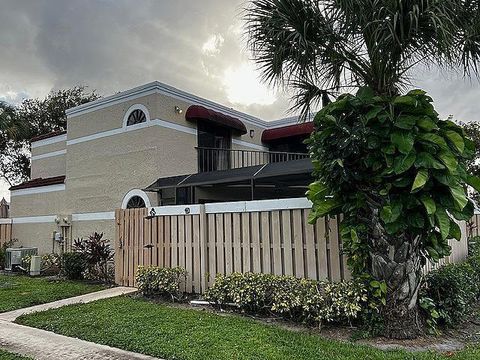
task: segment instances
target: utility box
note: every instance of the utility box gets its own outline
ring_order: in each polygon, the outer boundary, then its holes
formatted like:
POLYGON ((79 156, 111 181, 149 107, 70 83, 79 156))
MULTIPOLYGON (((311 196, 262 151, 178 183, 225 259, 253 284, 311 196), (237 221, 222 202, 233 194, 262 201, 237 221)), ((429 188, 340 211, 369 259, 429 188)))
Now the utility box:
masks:
POLYGON ((41 257, 39 256, 33 256, 31 257, 30 270, 30 276, 39 276, 41 271, 41 257))
POLYGON ((5 266, 5 270, 9 271, 13 271, 17 267, 22 266, 22 259, 28 255, 33 256, 38 255, 38 248, 7 248, 6 251, 5 266))

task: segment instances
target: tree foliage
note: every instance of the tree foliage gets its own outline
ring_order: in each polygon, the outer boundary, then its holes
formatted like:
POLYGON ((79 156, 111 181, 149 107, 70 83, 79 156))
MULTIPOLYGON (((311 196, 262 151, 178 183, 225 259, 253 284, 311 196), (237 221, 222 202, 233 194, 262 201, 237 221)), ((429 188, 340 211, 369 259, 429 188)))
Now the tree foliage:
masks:
POLYGON ((252 0, 246 10, 247 32, 249 36, 249 45, 266 81, 282 83, 295 91, 293 110, 301 110, 304 116, 308 115, 311 106, 317 104, 325 92, 335 94, 344 87, 369 86, 378 94, 395 95, 408 84, 412 68, 420 63, 429 66, 438 64, 447 69, 463 69, 466 74, 479 71, 477 67, 480 57, 480 24, 478 20, 480 5, 477 0, 252 0))
POLYGON ((56 131, 66 130, 66 116, 65 111, 70 108, 98 99, 100 97, 94 92, 88 92, 86 88, 82 86, 77 86, 69 89, 53 91, 43 99, 26 99, 19 105, 15 107, 10 105, 4 104, 0 107, 4 109, 4 116, 0 116, 0 133, 1 137, 0 141, 0 175, 11 185, 27 180, 30 175, 30 151, 29 147, 30 139, 36 136, 56 131), (8 114, 10 123, 1 120, 8 114))
POLYGON ((450 253, 449 238, 460 240, 461 232, 456 220, 469 220, 473 214, 473 204, 467 197, 465 190, 466 183, 480 190, 480 180, 467 172, 466 164, 475 152, 474 143, 466 137, 463 129, 451 121, 440 121, 432 105, 432 99, 420 90, 411 91, 407 95, 388 98, 376 96, 370 88, 363 88, 355 95, 343 95, 335 102, 321 110, 315 118, 316 131, 310 139, 310 149, 314 161, 316 182, 310 185, 308 197, 314 203, 310 221, 326 215, 344 214, 341 231, 350 265, 356 274, 362 274, 368 267, 372 236, 377 224, 373 223, 371 213, 378 209, 382 228, 390 237, 398 237, 402 234, 411 241, 419 240, 420 250, 424 258, 436 261, 450 253))

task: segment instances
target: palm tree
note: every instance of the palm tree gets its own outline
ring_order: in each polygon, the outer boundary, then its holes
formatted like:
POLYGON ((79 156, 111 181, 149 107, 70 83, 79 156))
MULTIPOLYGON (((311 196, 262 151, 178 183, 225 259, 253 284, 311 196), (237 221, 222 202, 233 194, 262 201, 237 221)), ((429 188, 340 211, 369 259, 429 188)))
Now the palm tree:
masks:
MULTIPOLYGON (((266 82, 287 87, 294 90, 292 109, 299 111, 304 119, 320 102, 325 103, 327 96, 335 96, 346 89, 367 86, 373 90, 375 94, 386 98, 398 95, 409 85, 412 71, 418 64, 429 67, 435 65, 447 70, 461 69, 466 76, 478 75, 480 60, 480 2, 476 0, 251 0, 246 10, 246 25, 249 46, 266 82)), ((418 330, 417 299, 420 280, 420 270, 410 271, 407 263, 419 263, 419 253, 404 254, 398 258, 395 251, 395 261, 389 257, 387 246, 379 256, 372 256, 371 272, 378 268, 380 273, 395 273, 397 269, 401 270, 393 284, 387 283, 390 293, 384 314, 387 336, 408 338, 416 336, 418 330)), ((388 238, 379 223, 377 215, 377 226, 372 235, 372 240, 388 238)))
POLYGON ((0 134, 6 139, 13 139, 20 135, 22 132, 26 131, 25 126, 16 119, 15 112, 15 108, 7 103, 0 101, 0 134))
POLYGON ((295 90, 293 109, 302 110, 303 117, 327 94, 337 94, 341 89, 368 85, 379 95, 392 95, 398 93, 409 84, 409 76, 413 67, 420 64, 428 66, 435 64, 445 69, 463 69, 466 75, 477 73, 480 56, 480 6, 477 0, 251 0, 246 10, 246 27, 249 40, 249 46, 266 82, 285 85, 295 90))

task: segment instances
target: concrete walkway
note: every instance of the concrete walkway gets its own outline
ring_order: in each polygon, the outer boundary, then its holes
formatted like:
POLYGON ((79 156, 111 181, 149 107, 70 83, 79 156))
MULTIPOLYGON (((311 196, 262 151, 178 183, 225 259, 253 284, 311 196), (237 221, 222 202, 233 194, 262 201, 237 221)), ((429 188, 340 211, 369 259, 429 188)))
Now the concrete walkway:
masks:
POLYGON ((136 292, 137 288, 123 287, 116 287, 82 295, 70 298, 64 299, 49 303, 25 308, 3 313, 0 313, 0 320, 13 322, 18 317, 25 314, 29 314, 35 312, 39 312, 61 307, 68 305, 82 303, 86 303, 98 300, 119 296, 136 292))
POLYGON ((0 314, 0 348, 4 350, 33 358, 39 360, 60 360, 58 359, 72 360, 76 359, 85 360, 89 359, 96 360, 154 360, 156 358, 82 340, 57 334, 47 331, 16 324, 12 322, 21 315, 61 307, 66 305, 91 302, 97 300, 114 297, 126 294, 134 293, 138 289, 123 287, 117 287, 109 289, 49 303, 16 310, 0 314))

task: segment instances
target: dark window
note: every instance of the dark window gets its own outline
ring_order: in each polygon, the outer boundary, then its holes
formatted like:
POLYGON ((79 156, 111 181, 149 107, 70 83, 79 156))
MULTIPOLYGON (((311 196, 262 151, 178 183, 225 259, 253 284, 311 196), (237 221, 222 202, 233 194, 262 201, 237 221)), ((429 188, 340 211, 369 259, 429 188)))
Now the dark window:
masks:
POLYGON ((141 123, 146 122, 146 117, 145 113, 141 110, 140 109, 136 109, 129 114, 127 122, 127 126, 129 126, 141 123))
POLYGON ((225 170, 230 168, 230 158, 231 138, 231 130, 226 128, 200 122, 198 122, 198 146, 200 150, 198 154, 199 167, 199 171, 206 171, 225 170))
POLYGON ((126 207, 127 209, 144 208, 146 207, 145 201, 139 196, 133 196, 128 202, 126 207))

